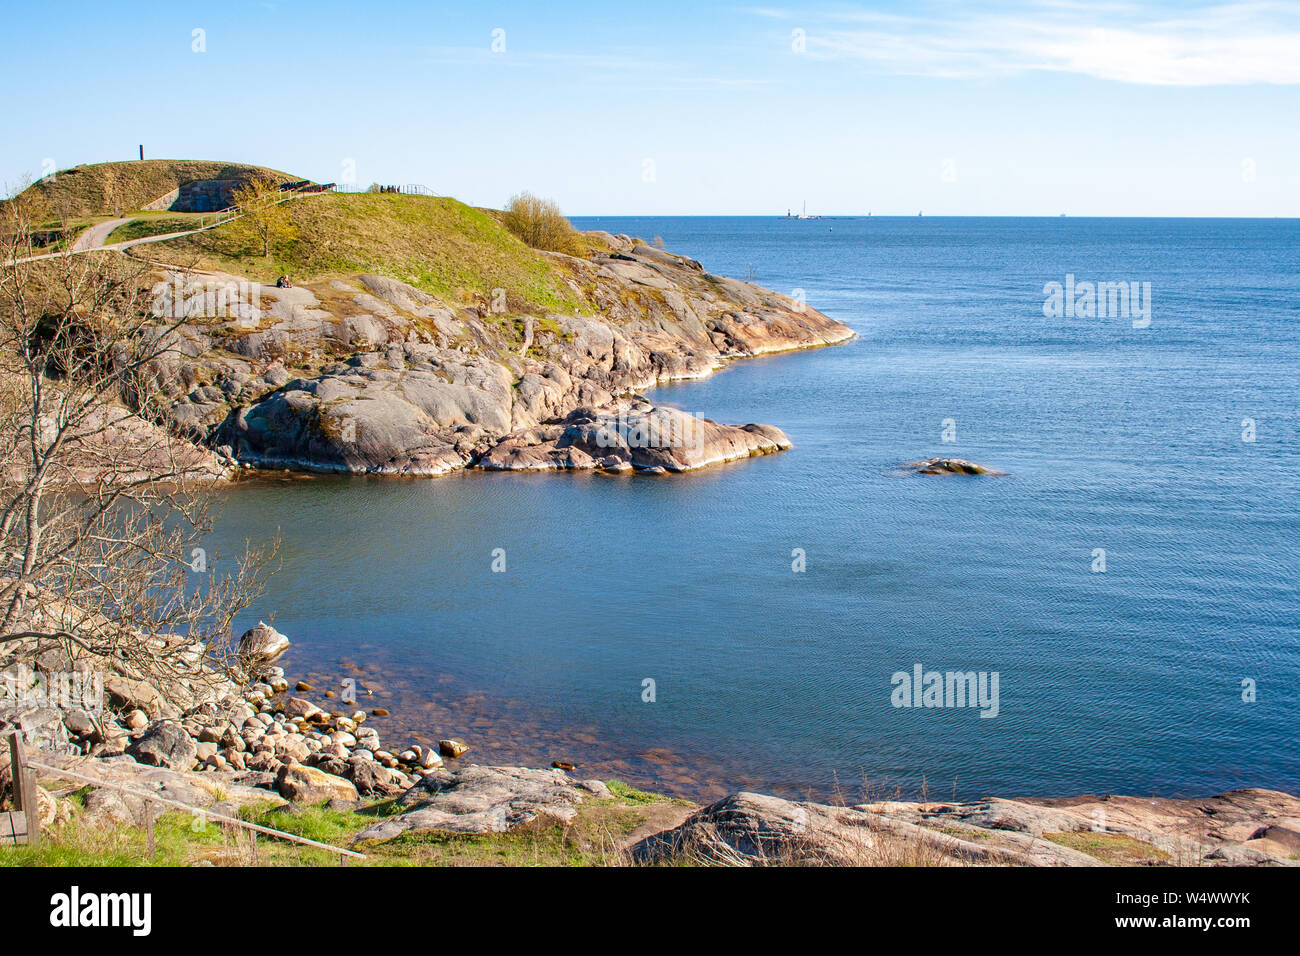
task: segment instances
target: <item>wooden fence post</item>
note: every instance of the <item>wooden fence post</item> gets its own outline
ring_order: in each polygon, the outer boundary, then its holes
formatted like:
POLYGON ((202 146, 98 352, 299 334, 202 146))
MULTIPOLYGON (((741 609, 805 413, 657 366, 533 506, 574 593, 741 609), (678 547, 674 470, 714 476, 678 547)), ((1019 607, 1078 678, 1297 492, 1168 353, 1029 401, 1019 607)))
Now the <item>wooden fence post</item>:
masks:
POLYGON ((152 859, 155 854, 155 841, 153 811, 153 801, 145 801, 144 806, 146 841, 146 852, 148 857, 152 859))
POLYGON ((9 739, 10 767, 15 811, 23 812, 27 827, 27 846, 40 846, 40 824, 39 807, 37 799, 35 773, 24 765, 22 737, 18 731, 12 731, 9 739))

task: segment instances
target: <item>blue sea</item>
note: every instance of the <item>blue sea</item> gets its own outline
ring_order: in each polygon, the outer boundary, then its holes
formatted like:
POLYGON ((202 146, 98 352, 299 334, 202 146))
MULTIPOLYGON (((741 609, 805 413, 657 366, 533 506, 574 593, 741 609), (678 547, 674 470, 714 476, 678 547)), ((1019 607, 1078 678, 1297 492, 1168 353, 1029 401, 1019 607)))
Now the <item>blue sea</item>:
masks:
POLYGON ((700 260, 706 268, 795 295, 858 332, 848 345, 734 363, 708 380, 654 389, 651 398, 722 422, 776 424, 793 439, 792 451, 679 477, 469 473, 422 481, 335 477, 246 482, 226 495, 214 545, 223 553, 281 530, 283 568, 247 622, 270 615, 294 643, 285 666, 322 690, 354 678, 391 716, 374 721, 393 744, 456 735, 476 762, 577 763, 579 772, 700 798, 740 788, 794 795, 1062 796, 1090 792, 1196 796, 1250 785, 1300 792, 1300 225, 1292 220, 949 218, 599 218, 575 219, 576 226, 639 236, 700 260), (998 707, 896 707, 894 674, 927 671, 997 674, 998 707), (1137 282, 1147 315, 1044 315, 1045 285, 1137 282), (1008 473, 1001 478, 906 475, 899 464, 936 455, 966 457, 1008 473), (494 549, 505 549, 506 571, 493 573, 494 549))

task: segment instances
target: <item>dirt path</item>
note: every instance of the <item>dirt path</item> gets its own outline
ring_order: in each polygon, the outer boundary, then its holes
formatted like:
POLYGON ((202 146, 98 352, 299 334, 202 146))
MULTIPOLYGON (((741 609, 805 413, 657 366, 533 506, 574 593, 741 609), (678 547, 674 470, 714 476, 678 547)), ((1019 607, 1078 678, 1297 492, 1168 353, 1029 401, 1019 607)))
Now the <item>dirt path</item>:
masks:
MULTIPOLYGON (((212 224, 188 230, 147 237, 107 245, 103 243, 115 228, 140 217, 133 217, 110 220, 87 229, 76 239, 67 253, 59 252, 36 255, 14 260, 13 264, 49 259, 66 254, 74 254, 97 250, 124 251, 137 245, 159 242, 210 230, 240 217, 237 215, 226 219, 217 218, 212 224)), ((308 195, 320 195, 317 193, 293 193, 279 200, 278 205, 308 195)))
POLYGON ((102 247, 108 236, 118 227, 132 221, 131 218, 121 218, 107 221, 90 227, 81 233, 74 242, 71 251, 76 252, 83 252, 102 247))

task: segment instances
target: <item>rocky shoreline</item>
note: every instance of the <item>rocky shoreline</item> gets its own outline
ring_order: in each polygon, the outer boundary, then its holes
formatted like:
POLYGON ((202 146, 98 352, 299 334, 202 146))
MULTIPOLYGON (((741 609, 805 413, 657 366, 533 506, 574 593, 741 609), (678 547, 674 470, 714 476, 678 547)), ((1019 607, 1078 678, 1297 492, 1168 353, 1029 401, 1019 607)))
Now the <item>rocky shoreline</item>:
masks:
MULTIPOLYGON (((34 697, 35 706, 22 707, 22 689, 0 700, 0 723, 21 731, 26 739, 56 753, 78 753, 97 759, 129 758, 140 764, 174 771, 230 772, 236 784, 278 792, 284 799, 312 802, 322 794, 350 798, 395 796, 449 757, 461 757, 467 748, 457 740, 443 739, 437 750, 416 745, 391 753, 381 746, 378 731, 364 725, 369 713, 352 704, 327 710, 298 695, 311 689, 301 682, 293 692, 282 668, 273 664, 289 647, 288 638, 261 622, 242 636, 239 648, 241 659, 249 663, 247 684, 209 674, 182 703, 147 680, 112 672, 101 679, 107 709, 55 706, 45 693, 34 697)), ((84 674, 90 661, 66 661, 84 674)))
MULTIPOLYGON (((467 745, 447 737, 434 746, 386 747, 367 719, 387 712, 362 708, 289 679, 275 662, 290 645, 285 635, 261 623, 242 637, 239 653, 248 666, 247 680, 195 680, 183 705, 146 681, 111 672, 102 678, 108 708, 102 712, 0 697, 0 731, 16 729, 39 748, 42 762, 105 782, 100 788, 75 781, 39 792, 43 825, 54 826, 74 818, 70 795, 79 794, 78 826, 138 826, 164 809, 139 795, 147 792, 216 813, 237 813, 242 805, 354 807, 391 800, 391 810, 381 817, 360 818, 350 844, 361 848, 428 831, 465 835, 508 834, 540 819, 567 826, 587 807, 617 802, 606 781, 574 777, 570 765, 544 769, 480 766, 466 761, 467 745)), ((1061 799, 993 799, 963 803, 884 800, 850 805, 828 805, 739 792, 703 808, 675 800, 620 846, 621 861, 634 864, 1001 865, 1052 866, 1141 865, 1300 865, 1300 798, 1276 791, 1247 789, 1202 799, 1186 800, 1108 796, 1061 799)), ((0 806, 10 801, 7 754, 0 757, 0 806)), ((71 665, 84 674, 90 661, 47 661, 47 665, 71 665)))
POLYGON ((722 424, 653 405, 637 392, 656 384, 707 377, 733 360, 846 342, 854 332, 800 301, 754 285, 706 272, 699 263, 621 235, 586 233, 587 257, 543 253, 563 274, 580 308, 572 313, 507 310, 511 290, 475 304, 448 302, 392 277, 367 274, 276 289, 223 273, 170 270, 160 266, 156 276, 170 303, 182 303, 184 321, 168 335, 169 352, 154 371, 168 406, 164 425, 242 467, 316 472, 435 476, 462 469, 678 472, 790 448, 789 438, 773 426, 722 424))

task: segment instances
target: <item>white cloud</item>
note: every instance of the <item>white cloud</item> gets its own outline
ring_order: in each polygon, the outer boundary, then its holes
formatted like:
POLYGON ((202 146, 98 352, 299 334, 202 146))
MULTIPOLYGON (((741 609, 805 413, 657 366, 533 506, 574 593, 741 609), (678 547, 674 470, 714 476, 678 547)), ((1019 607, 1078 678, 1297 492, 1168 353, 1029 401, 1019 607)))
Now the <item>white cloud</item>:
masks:
POLYGON ((840 11, 817 16, 805 14, 808 55, 816 58, 858 61, 877 72, 938 77, 981 77, 1048 71, 1080 74, 1123 83, 1184 86, 1300 83, 1300 6, 1274 3, 1237 3, 1168 9, 1123 3, 1082 4, 1068 0, 1043 0, 990 12, 971 13, 969 7, 945 7, 942 12, 904 15, 840 11))

